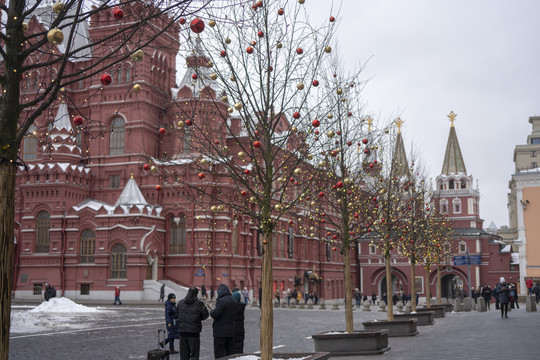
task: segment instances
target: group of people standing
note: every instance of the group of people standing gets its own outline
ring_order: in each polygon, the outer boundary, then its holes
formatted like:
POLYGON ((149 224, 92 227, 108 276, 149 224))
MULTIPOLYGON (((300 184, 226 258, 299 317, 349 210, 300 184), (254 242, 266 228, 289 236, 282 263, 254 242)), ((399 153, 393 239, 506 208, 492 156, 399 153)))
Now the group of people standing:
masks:
POLYGON ((167 325, 168 337, 159 344, 162 348, 169 343, 170 354, 175 354, 179 352, 174 349, 174 340, 179 338, 180 354, 180 360, 198 360, 200 348, 200 334, 202 330, 202 322, 210 316, 214 319, 213 329, 215 359, 237 353, 243 353, 244 335, 244 315, 246 304, 242 301, 242 295, 239 290, 235 288, 232 293, 226 284, 220 284, 217 290, 217 300, 214 310, 198 298, 199 290, 195 287, 190 288, 185 298, 176 303, 176 297, 174 293, 169 294, 165 306, 165 320, 167 325))

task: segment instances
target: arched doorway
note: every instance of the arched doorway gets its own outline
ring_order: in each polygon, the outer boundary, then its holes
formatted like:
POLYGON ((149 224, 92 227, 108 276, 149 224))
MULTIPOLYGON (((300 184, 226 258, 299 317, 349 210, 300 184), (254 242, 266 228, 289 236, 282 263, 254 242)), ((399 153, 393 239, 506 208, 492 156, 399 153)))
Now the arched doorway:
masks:
MULTIPOLYGON (((391 299, 394 293, 398 293, 401 289, 399 287, 398 279, 396 275, 392 274, 391 276, 392 288, 392 294, 388 294, 391 299)), ((384 299, 387 291, 387 285, 386 276, 384 276, 381 281, 380 283, 379 292, 381 299, 384 299)))
POLYGON ((462 279, 458 276, 454 274, 444 275, 441 279, 441 296, 448 299, 454 299, 458 297, 462 296, 464 284, 462 279))

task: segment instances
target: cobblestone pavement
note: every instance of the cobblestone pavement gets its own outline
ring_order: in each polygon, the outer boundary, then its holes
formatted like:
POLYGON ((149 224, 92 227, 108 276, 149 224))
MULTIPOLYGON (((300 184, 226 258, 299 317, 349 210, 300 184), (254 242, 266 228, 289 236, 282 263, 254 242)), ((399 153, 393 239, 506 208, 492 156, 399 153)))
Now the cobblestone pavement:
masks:
MULTIPOLYGON (((11 334, 9 360, 53 359, 76 359, 80 360, 101 359, 146 359, 147 351, 157 347, 157 329, 164 328, 163 306, 139 305, 101 306, 102 311, 97 314, 90 313, 71 315, 69 324, 58 326, 45 332, 11 334), (74 328, 78 323, 88 328, 74 328)), ((419 326, 419 335, 413 337, 389 338, 390 351, 382 355, 358 357, 365 360, 374 359, 477 359, 496 358, 516 359, 539 358, 540 350, 540 312, 527 313, 523 308, 509 312, 509 319, 501 319, 499 311, 452 313, 441 319, 436 319, 434 326, 419 326)), ((342 331, 344 327, 344 310, 320 310, 274 309, 274 342, 275 352, 310 352, 314 350, 312 334, 331 331, 342 331)), ((245 352, 258 351, 260 310, 249 305, 246 309, 246 331, 245 352)), ((208 319, 204 324, 201 336, 201 360, 213 359, 212 332, 212 320, 208 319)), ((362 321, 386 318, 386 313, 362 311, 354 311, 355 329, 362 329, 362 321)), ((14 307, 15 312, 24 310, 14 307)), ((175 354, 172 359, 180 358, 175 354)), ((43 317, 56 315, 48 314, 43 317)), ((352 358, 339 358, 347 360, 352 358)))

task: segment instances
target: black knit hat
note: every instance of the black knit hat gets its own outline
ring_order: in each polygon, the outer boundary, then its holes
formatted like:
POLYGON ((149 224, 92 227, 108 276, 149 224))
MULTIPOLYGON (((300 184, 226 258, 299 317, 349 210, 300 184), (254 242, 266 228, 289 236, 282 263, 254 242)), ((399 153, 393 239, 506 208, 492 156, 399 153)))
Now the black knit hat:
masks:
POLYGON ((176 298, 176 297, 174 293, 170 293, 168 296, 168 300, 170 300, 174 298, 175 300, 176 298))

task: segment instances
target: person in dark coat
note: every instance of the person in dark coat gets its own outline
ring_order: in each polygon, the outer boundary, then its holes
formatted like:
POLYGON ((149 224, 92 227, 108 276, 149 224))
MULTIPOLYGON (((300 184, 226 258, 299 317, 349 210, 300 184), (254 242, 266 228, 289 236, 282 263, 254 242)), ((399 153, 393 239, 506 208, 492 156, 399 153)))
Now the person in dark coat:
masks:
POLYGON ((516 308, 519 309, 518 296, 516 289, 516 284, 512 283, 509 284, 510 306, 511 308, 512 309, 516 308))
POLYGON ((508 318, 507 311, 508 313, 508 306, 510 299, 509 291, 509 287, 508 287, 504 277, 500 277, 500 282, 497 286, 497 290, 501 312, 501 318, 508 318))
POLYGON ((164 301, 165 291, 165 284, 162 284, 162 285, 160 289, 160 297, 158 301, 159 303, 159 301, 163 302, 164 301))
POLYGON ((241 302, 241 297, 239 292, 235 292, 231 295, 236 302, 236 314, 234 322, 234 329, 233 350, 233 354, 239 354, 243 353, 243 349, 245 336, 244 322, 245 316, 245 311, 246 303, 241 302))
POLYGON ((176 303, 176 297, 174 293, 170 293, 168 296, 168 299, 165 303, 165 317, 168 335, 167 339, 159 343, 162 348, 168 343, 171 354, 176 354, 179 352, 174 350, 174 340, 179 338, 178 321, 178 317, 176 303))
POLYGON ((492 290, 492 295, 495 299, 495 303, 496 309, 497 310, 500 308, 498 292, 498 284, 495 284, 495 285, 492 290))
POLYGON ((262 287, 259 287, 259 292, 258 290, 259 296, 259 308, 261 308, 262 298, 262 287))
POLYGON ((179 302, 177 307, 178 319, 178 325, 180 340, 180 360, 198 360, 200 351, 200 333, 202 329, 202 321, 209 317, 209 313, 204 303, 197 298, 198 290, 196 287, 191 287, 188 291, 186 297, 179 302))
POLYGON ((237 308, 235 300, 232 297, 230 291, 226 284, 220 284, 217 290, 217 296, 216 307, 210 312, 210 316, 214 319, 213 327, 214 347, 214 356, 216 359, 233 354, 234 326, 237 308))
POLYGON ((484 298, 487 308, 487 310, 490 310, 490 306, 492 293, 491 287, 487 284, 486 283, 482 289, 482 297, 484 298))
POLYGON ((201 296, 203 300, 207 299, 207 291, 205 285, 203 284, 201 288, 201 296))

